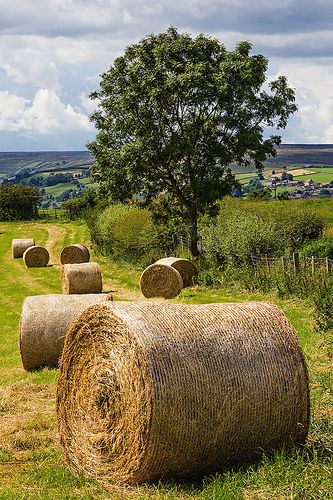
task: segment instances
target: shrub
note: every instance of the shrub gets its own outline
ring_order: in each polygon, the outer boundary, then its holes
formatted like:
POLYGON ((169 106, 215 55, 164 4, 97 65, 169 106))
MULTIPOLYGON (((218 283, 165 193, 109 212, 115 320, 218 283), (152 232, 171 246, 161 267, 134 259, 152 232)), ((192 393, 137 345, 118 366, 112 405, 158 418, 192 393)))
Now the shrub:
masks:
POLYGON ((306 243, 316 239, 322 235, 324 224, 322 218, 312 211, 308 209, 304 209, 293 207, 293 210, 289 210, 289 212, 283 211, 281 213, 275 220, 275 224, 277 236, 282 239, 285 250, 292 252, 298 250, 306 243))
POLYGON ((275 255, 280 251, 279 241, 275 238, 274 229, 270 223, 263 220, 255 214, 239 212, 224 220, 219 217, 215 226, 211 226, 206 228, 204 236, 204 243, 207 259, 211 264, 220 266, 227 263, 240 264, 251 263, 251 257, 263 255, 267 253, 275 255))
POLYGON ((228 263, 239 265, 251 263, 251 256, 257 257, 267 254, 271 256, 280 256, 298 250, 307 242, 319 237, 323 230, 323 221, 319 216, 310 210, 282 203, 272 203, 246 202, 228 198, 220 202, 219 212, 216 218, 215 224, 207 218, 202 230, 204 238, 204 245, 208 264, 222 266, 228 263))
POLYGON ((327 257, 333 259, 333 236, 326 236, 311 242, 305 245, 301 250, 300 255, 304 257, 309 257, 314 256, 319 258, 323 258, 327 257))
POLYGON ((33 187, 29 186, 19 185, 2 184, 0 187, 0 220, 30 220, 38 217, 38 205, 40 201, 40 197, 37 190, 33 187))
POLYGON ((114 258, 133 262, 142 266, 147 266, 159 258, 169 253, 172 245, 172 239, 166 227, 162 224, 154 224, 150 211, 144 208, 140 208, 133 204, 122 204, 118 203, 110 206, 100 212, 92 211, 86 219, 92 239, 97 246, 100 252, 106 255, 112 255, 114 258))

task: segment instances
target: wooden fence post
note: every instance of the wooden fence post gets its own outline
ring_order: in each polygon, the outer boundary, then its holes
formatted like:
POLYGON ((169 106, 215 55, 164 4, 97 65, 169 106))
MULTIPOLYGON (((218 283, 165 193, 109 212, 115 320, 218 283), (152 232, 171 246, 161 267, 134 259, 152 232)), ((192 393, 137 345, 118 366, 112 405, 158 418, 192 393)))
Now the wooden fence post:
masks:
POLYGON ((265 260, 268 273, 270 273, 270 266, 268 256, 269 255, 265 254, 265 260))
POLYGON ((294 252, 292 257, 293 259, 293 263, 294 271, 297 272, 298 272, 300 267, 299 254, 296 252, 294 252))
POLYGON ((332 260, 327 257, 326 258, 326 268, 327 274, 331 274, 332 270, 332 260))
POLYGON ((282 265, 282 269, 285 274, 286 271, 286 257, 284 256, 282 256, 281 261, 282 265))
POLYGON ((314 276, 315 272, 315 260, 314 256, 311 256, 311 268, 312 276, 314 276))

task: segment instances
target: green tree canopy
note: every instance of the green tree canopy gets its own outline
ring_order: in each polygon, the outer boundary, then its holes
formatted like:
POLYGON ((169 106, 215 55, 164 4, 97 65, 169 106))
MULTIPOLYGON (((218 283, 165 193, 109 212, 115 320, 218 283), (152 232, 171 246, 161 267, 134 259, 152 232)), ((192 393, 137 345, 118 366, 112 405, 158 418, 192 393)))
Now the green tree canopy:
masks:
POLYGON ((0 187, 0 220, 29 220, 38 216, 38 205, 40 201, 40 197, 38 192, 34 187, 22 185, 16 185, 2 184, 0 187))
POLYGON ((96 159, 91 173, 106 192, 121 201, 138 192, 147 193, 165 191, 178 202, 190 227, 192 256, 197 255, 197 217, 210 205, 231 191, 237 184, 229 168, 231 162, 243 165, 255 164, 259 169, 267 155, 275 155, 275 145, 280 144, 280 137, 275 135, 264 139, 265 126, 284 128, 291 113, 296 111, 294 91, 287 85, 286 78, 282 76, 264 87, 268 60, 262 55, 250 55, 251 43, 241 42, 230 52, 217 40, 201 34, 194 38, 171 27, 166 32, 145 37, 139 43, 129 46, 102 77, 99 90, 90 95, 98 101, 98 109, 91 117, 98 131, 96 139, 87 146, 96 159))

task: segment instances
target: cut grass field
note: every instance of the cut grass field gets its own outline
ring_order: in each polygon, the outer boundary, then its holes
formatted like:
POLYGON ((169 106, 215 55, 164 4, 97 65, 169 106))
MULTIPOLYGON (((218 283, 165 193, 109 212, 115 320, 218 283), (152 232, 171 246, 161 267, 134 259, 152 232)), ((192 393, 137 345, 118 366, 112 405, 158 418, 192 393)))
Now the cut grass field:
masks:
MULTIPOLYGON (((320 336, 314 329, 311 304, 301 300, 279 300, 274 293, 267 295, 246 293, 240 290, 212 289, 196 286, 185 289, 173 302, 194 303, 225 302, 251 300, 270 300, 282 308, 295 328, 304 351, 309 368, 311 389, 311 425, 308 444, 288 454, 284 452, 278 453, 271 457, 263 457, 257 463, 239 468, 228 469, 193 483, 162 483, 127 489, 112 487, 106 489, 94 481, 72 475, 64 463, 58 437, 55 409, 55 395, 57 370, 48 369, 26 374, 21 365, 18 341, 19 320, 23 301, 26 296, 61 292, 59 258, 61 248, 69 243, 82 242, 89 246, 92 256, 103 268, 104 291, 112 291, 115 300, 146 300, 140 295, 139 284, 140 269, 124 264, 117 263, 96 255, 88 240, 84 224, 49 220, 29 223, 0 223, 0 312, 2 320, 0 354, 0 499, 120 499, 124 498, 143 499, 185 499, 189 498, 208 499, 331 499, 333 488, 333 462, 332 458, 333 438, 333 388, 332 363, 328 358, 320 336), (11 259, 11 239, 34 236, 37 244, 46 245, 51 255, 51 265, 46 268, 25 269, 22 259, 11 259)), ((329 213, 328 200, 323 200, 323 204, 318 206, 322 213, 329 213)))

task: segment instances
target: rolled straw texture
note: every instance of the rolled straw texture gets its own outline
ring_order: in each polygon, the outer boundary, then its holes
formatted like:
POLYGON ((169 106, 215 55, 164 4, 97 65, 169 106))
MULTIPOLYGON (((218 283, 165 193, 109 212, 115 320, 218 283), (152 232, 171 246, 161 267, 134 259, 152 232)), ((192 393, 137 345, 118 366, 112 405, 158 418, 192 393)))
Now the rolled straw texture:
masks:
POLYGON ((102 293, 102 275, 101 270, 98 264, 94 262, 88 262, 90 263, 72 264, 66 264, 62 266, 61 277, 62 290, 63 294, 77 294, 98 293, 102 293))
POLYGON ((32 246, 25 250, 23 255, 23 259, 25 266, 29 268, 34 267, 44 267, 48 264, 50 257, 48 250, 46 248, 39 246, 32 246))
POLYGON ((90 258, 90 254, 88 248, 81 244, 73 244, 67 246, 62 249, 60 257, 61 264, 69 264, 82 263, 89 262, 90 258))
POLYGON ((282 311, 269 303, 260 303, 189 305, 147 301, 139 303, 117 302, 94 306, 86 310, 68 330, 61 360, 57 394, 58 427, 67 462, 74 471, 81 471, 104 482, 137 484, 165 477, 193 477, 219 470, 227 464, 243 461, 261 453, 304 442, 307 433, 309 417, 309 395, 307 369, 295 333, 282 311))
POLYGON ((69 326, 85 309, 94 304, 109 300, 111 296, 107 294, 87 294, 83 295, 53 295, 33 296, 27 297, 23 303, 20 324, 20 350, 22 363, 25 370, 30 371, 45 367, 57 367, 63 347, 66 332, 69 326))
POLYGON ((155 264, 164 264, 169 265, 177 270, 180 274, 183 280, 183 287, 191 286, 193 277, 197 276, 198 272, 196 266, 189 260, 184 258, 168 257, 157 260, 155 264))
POLYGON ((153 298, 157 297, 166 298, 173 298, 179 294, 183 287, 183 281, 179 272, 169 265, 156 263, 147 267, 143 272, 140 278, 140 288, 143 295, 147 298, 153 298))
POLYGON ((25 238, 23 239, 13 239, 12 242, 12 254, 13 258, 19 258, 23 257, 24 251, 30 247, 35 245, 35 241, 34 238, 25 238))

